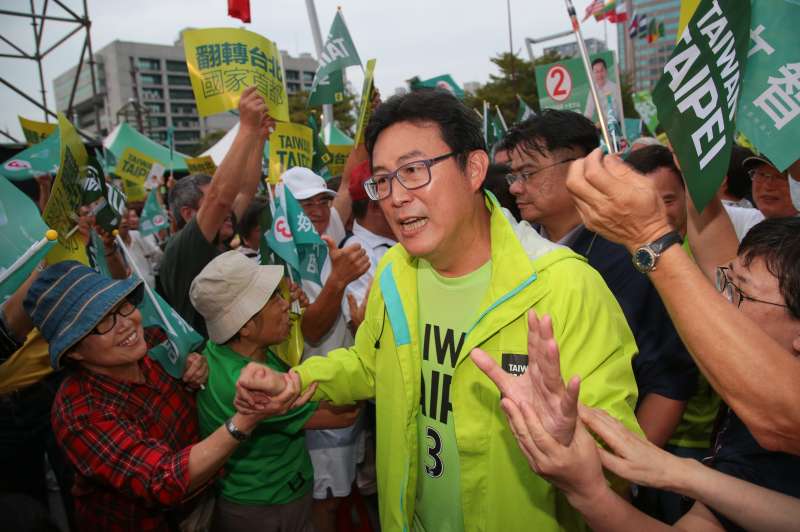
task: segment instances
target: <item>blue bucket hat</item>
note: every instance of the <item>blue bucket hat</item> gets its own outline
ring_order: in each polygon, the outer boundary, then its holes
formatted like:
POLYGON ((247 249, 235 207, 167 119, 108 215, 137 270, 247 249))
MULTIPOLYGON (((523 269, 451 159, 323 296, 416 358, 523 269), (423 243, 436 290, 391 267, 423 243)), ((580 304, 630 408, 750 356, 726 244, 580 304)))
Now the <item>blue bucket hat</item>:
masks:
POLYGON ((141 300, 143 288, 141 280, 134 277, 122 280, 115 280, 99 274, 94 270, 76 261, 63 261, 47 268, 39 275, 30 288, 23 303, 25 310, 48 343, 51 366, 55 369, 61 368, 61 357, 95 328, 100 321, 121 301, 130 296, 135 304, 141 300))

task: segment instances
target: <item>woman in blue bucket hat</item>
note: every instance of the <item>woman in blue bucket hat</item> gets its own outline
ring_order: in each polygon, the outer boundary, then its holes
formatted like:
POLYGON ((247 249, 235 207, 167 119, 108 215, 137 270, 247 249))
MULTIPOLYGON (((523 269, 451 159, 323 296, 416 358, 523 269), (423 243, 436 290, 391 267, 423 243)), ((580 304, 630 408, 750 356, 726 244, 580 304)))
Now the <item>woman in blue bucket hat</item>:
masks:
MULTIPOLYGON (((52 367, 70 370, 55 399, 51 419, 55 435, 76 471, 74 491, 78 530, 174 530, 194 505, 186 503, 206 487, 238 445, 262 418, 287 411, 299 395, 290 379, 276 378, 274 385, 281 392, 266 415, 245 415, 238 413, 203 440, 199 438, 195 397, 180 381, 171 377, 154 361, 146 356, 148 345, 138 306, 144 289, 139 279, 112 280, 77 262, 65 260, 44 270, 28 291, 23 306, 48 343, 52 367)), ((204 358, 187 365, 186 376, 197 387, 208 377, 204 358)))

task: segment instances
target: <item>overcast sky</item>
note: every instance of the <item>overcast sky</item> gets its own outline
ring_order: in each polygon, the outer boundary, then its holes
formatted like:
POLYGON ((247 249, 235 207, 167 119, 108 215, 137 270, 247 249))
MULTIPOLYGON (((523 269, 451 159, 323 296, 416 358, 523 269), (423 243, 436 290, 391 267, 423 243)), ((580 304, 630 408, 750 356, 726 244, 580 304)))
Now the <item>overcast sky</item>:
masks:
MULTIPOLYGON (((352 37, 363 61, 376 57, 376 82, 383 95, 390 95, 414 74, 426 78, 449 72, 459 84, 471 81, 486 82, 495 69, 488 59, 509 49, 506 0, 315 0, 323 40, 329 29, 337 6, 341 6, 352 37)), ((92 21, 91 37, 94 49, 98 50, 115 39, 149 43, 172 44, 183 27, 246 27, 269 38, 293 55, 306 51, 316 55, 304 0, 251 0, 252 23, 245 25, 227 16, 227 0, 88 0, 89 16, 92 21)), ((524 37, 537 38, 570 29, 563 0, 510 0, 514 50, 527 58, 524 37)), ((4 85, 0 85, 0 129, 22 140, 17 114, 42 121, 42 113, 4 85)), ((78 62, 83 40, 78 33, 44 60, 48 104, 55 110, 52 79, 78 62)), ((35 62, 0 57, 0 75, 40 100, 35 62)), ((34 50, 32 29, 27 19, 0 15, 0 34, 31 54, 34 50)), ((74 25, 48 22, 43 43, 45 48, 65 35, 74 25)), ((584 27, 584 37, 605 38, 603 25, 590 19, 584 27)), ((29 11, 29 0, 2 0, 3 10, 29 11)), ((356 66, 347 69, 348 79, 359 92, 363 76, 356 66)), ((609 48, 616 48, 616 28, 611 23, 608 27, 609 48)), ((80 13, 80 0, 64 0, 65 5, 80 13)), ((50 2, 49 15, 64 16, 61 8, 50 2)), ((574 0, 580 15, 590 0, 574 0)), ((0 53, 14 53, 7 44, 0 42, 0 53)), ((547 44, 567 42, 571 36, 547 44)), ((38 7, 43 0, 34 0, 38 7)), ((541 45, 534 50, 541 53, 541 45)))

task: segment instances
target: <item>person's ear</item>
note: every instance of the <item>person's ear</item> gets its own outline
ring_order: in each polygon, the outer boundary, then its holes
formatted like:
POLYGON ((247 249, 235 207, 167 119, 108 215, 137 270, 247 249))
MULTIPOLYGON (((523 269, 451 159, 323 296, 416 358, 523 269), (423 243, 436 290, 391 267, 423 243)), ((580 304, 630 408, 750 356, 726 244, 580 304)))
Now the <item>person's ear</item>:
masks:
POLYGON ((188 223, 191 219, 193 213, 193 209, 191 207, 187 206, 182 206, 180 209, 180 213, 182 218, 185 223, 188 223))
POLYGON ((75 360, 80 362, 86 359, 81 353, 79 349, 79 345, 71 350, 65 353, 61 356, 75 360))
POLYGON ((248 338, 255 334, 256 330, 256 326, 253 319, 249 319, 240 330, 238 335, 242 338, 248 338))
POLYGON ((484 181, 489 164, 489 157, 486 151, 482 150, 474 150, 468 154, 466 164, 466 174, 473 192, 479 190, 484 181))
POLYGON ((800 355, 800 327, 798 327, 798 330, 796 335, 794 339, 793 338, 792 346, 796 354, 800 355))

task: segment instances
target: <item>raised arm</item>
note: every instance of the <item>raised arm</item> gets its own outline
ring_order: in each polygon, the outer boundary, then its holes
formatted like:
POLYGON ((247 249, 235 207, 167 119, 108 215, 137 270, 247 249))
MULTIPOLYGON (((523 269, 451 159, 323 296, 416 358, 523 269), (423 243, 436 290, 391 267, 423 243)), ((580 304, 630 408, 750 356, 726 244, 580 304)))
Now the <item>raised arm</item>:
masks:
POLYGON ((245 168, 242 178, 242 186, 234 202, 233 210, 238 220, 244 213, 258 189, 259 183, 263 175, 262 166, 264 146, 271 132, 274 130, 275 122, 273 118, 267 114, 262 115, 259 130, 259 135, 247 159, 245 168))
POLYGON ((249 161, 251 171, 253 155, 262 136, 262 122, 267 112, 266 104, 253 86, 243 92, 239 104, 240 128, 228 152, 214 175, 197 214, 197 222, 206 240, 213 243, 220 228, 233 209, 236 198, 245 186, 246 176, 253 177, 247 170, 249 161))
MULTIPOLYGON (((736 411, 763 448, 800 454, 800 411, 795 406, 800 403, 800 388, 795 385, 800 378, 800 361, 782 347, 719 294, 680 247, 672 246, 661 255, 656 270, 648 275, 657 289, 681 337, 701 371, 727 404, 736 411)), ((567 183, 586 226, 611 240, 623 244, 631 251, 638 246, 656 239, 670 230, 661 202, 652 181, 634 171, 616 157, 603 157, 598 149, 586 158, 572 163, 567 183)))
POLYGON ((716 267, 727 263, 737 255, 738 241, 733 225, 718 196, 714 197, 700 214, 697 210, 687 193, 687 235, 695 261, 707 278, 713 282, 715 278, 716 267))

